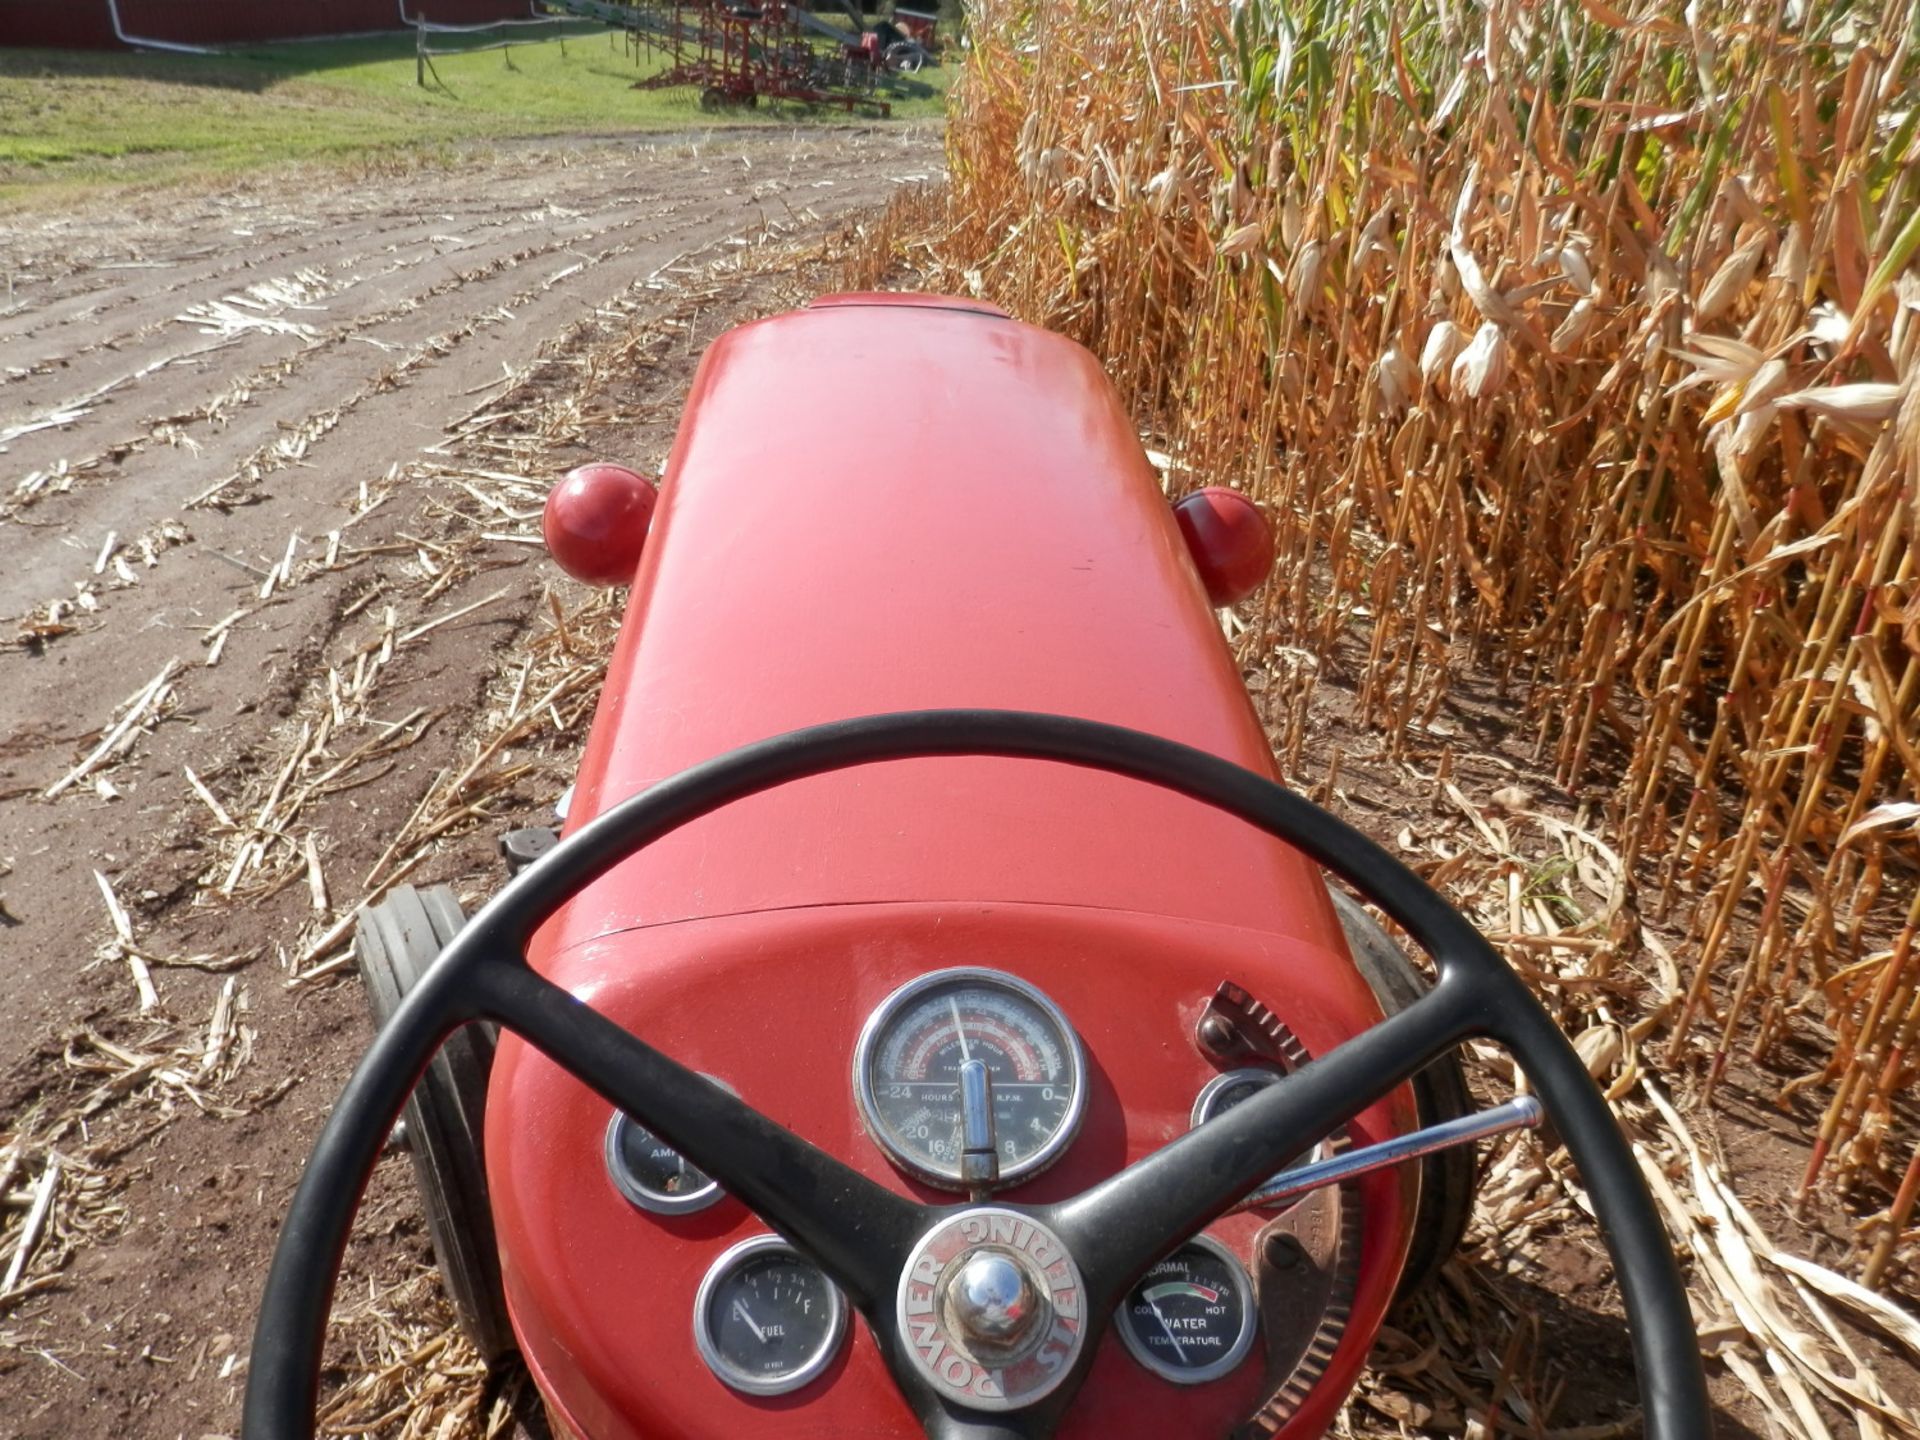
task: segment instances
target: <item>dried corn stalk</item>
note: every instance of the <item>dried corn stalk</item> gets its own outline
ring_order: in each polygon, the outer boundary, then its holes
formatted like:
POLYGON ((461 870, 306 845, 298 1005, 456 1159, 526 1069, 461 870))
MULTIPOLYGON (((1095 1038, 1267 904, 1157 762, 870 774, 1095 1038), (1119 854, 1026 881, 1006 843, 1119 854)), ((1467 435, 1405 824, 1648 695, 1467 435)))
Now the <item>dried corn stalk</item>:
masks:
POLYGON ((1920 1154, 1896 1107, 1920 1054, 1920 405, 1920 105, 1920 54, 1909 0, 1750 7, 1558 0, 1368 5, 1349 0, 1142 1, 1117 25, 1105 9, 978 0, 948 136, 953 188, 931 259, 935 279, 1077 336, 1098 353, 1168 452, 1168 483, 1239 482, 1271 507, 1283 559, 1266 590, 1260 635, 1293 680, 1264 691, 1271 719, 1296 726, 1336 650, 1361 646, 1364 710, 1401 751, 1422 739, 1465 656, 1501 667, 1565 785, 1610 796, 1610 826, 1642 903, 1690 931, 1685 991, 1673 1013, 1683 1046, 1701 1046, 1710 1084, 1735 1048, 1823 1057, 1804 1079, 1827 1109, 1806 1179, 1878 1184, 1892 1201, 1861 1256, 1870 1284, 1894 1261, 1920 1192, 1920 1154))

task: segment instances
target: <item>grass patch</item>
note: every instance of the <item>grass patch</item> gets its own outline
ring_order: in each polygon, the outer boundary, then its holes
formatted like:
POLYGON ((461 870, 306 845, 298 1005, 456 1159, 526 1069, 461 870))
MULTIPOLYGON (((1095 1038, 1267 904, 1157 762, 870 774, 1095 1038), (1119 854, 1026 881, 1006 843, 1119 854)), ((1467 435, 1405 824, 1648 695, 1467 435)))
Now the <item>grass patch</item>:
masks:
MULTIPOLYGON (((635 64, 617 36, 603 33, 434 58, 444 89, 418 87, 411 34, 250 48, 213 56, 0 50, 0 205, 47 204, 104 189, 161 184, 294 163, 442 153, 455 143, 563 133, 603 134, 700 126, 780 123, 839 116, 783 104, 718 115, 701 112, 693 90, 641 91, 632 82, 661 68, 658 59, 635 64)), ((920 76, 942 92, 933 98, 893 103, 897 120, 941 115, 950 71, 929 69, 920 76)))

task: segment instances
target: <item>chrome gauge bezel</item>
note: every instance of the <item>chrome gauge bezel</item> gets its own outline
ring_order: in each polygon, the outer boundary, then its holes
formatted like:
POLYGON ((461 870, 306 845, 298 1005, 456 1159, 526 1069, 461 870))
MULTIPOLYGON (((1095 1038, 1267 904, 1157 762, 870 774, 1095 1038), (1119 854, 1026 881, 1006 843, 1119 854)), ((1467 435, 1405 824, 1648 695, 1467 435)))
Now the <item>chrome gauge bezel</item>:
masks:
POLYGON ((1191 1386, 1209 1383, 1229 1375, 1247 1358, 1256 1338, 1259 1316, 1252 1280, 1245 1265, 1225 1244, 1202 1232, 1174 1250, 1174 1254, 1190 1245, 1205 1249, 1224 1262, 1240 1297, 1242 1318, 1240 1330, 1228 1351, 1220 1359, 1203 1366, 1173 1366, 1160 1359, 1136 1336, 1127 1313, 1135 1287, 1131 1287, 1115 1315, 1115 1326, 1127 1351, 1148 1370, 1176 1385, 1191 1386))
MULTIPOLYGON (((1190 1129, 1196 1129, 1212 1117, 1212 1108, 1219 1095, 1239 1084, 1254 1080, 1263 1086, 1275 1084, 1286 1078, 1285 1072, 1269 1068, 1248 1066, 1224 1072, 1211 1078, 1197 1094, 1190 1112, 1190 1129)), ((1333 1152, 1325 1141, 1319 1141, 1293 1164, 1306 1164, 1329 1158, 1333 1152)), ((1262 1208, 1285 1208, 1292 1200, 1279 1206, 1262 1208)))
POLYGON ((1220 1094, 1243 1083, 1255 1082, 1263 1086, 1274 1084, 1285 1078, 1284 1073, 1276 1069, 1248 1066, 1223 1072, 1208 1080, 1196 1096, 1190 1112, 1190 1129, 1197 1128, 1212 1117, 1212 1107, 1220 1094))
POLYGON ((1035 1007, 1060 1036, 1068 1070, 1068 1104, 1057 1129, 1039 1148, 1016 1162, 1001 1166, 996 1189, 1030 1178, 1052 1166, 1075 1140, 1085 1113, 1087 1065, 1083 1041, 1060 1007, 1039 988, 1006 972, 984 967, 954 967, 924 974, 897 988, 876 1006, 863 1024, 853 1056, 853 1087, 863 1126, 893 1165, 929 1185, 955 1192, 965 1192, 957 1163, 950 1172, 936 1169, 895 1142, 884 1124, 874 1087, 871 1062, 890 1023, 927 991, 955 984, 973 984, 1001 988, 1035 1007))
POLYGON ((779 1252, 795 1263, 819 1270, 777 1234, 760 1234, 739 1242, 721 1254, 707 1272, 696 1293, 693 1311, 694 1343, 705 1364, 721 1382, 737 1392, 753 1396, 781 1395, 800 1389, 824 1373, 832 1363, 844 1341, 848 1325, 848 1304, 839 1287, 823 1272, 829 1308, 828 1330, 818 1349, 794 1370, 774 1379, 744 1373, 729 1363, 709 1324, 709 1306, 720 1283, 744 1263, 763 1254, 779 1252))
MULTIPOLYGON (((657 1215, 684 1215, 706 1210, 721 1200, 725 1193, 719 1182, 709 1177, 706 1185, 698 1189, 681 1193, 669 1193, 653 1190, 643 1185, 628 1172, 621 1149, 620 1136, 625 1125, 638 1123, 618 1108, 610 1116, 603 1141, 603 1158, 609 1178, 622 1197, 638 1208, 657 1215)), ((731 1085, 711 1075, 702 1077, 737 1097, 737 1093, 731 1085)))

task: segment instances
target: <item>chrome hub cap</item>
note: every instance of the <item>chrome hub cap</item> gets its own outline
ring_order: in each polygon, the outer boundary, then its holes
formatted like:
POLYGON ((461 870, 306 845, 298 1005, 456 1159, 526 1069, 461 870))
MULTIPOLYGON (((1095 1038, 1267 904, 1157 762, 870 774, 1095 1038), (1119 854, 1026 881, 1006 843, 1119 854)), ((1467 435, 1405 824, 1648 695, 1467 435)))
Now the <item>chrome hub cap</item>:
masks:
POLYGON ((924 1236, 909 1260, 898 1294, 899 1327, 913 1364, 941 1395, 959 1404, 988 1411, 1014 1410, 1035 1403, 1058 1388, 1071 1372, 1083 1346, 1086 1324, 1082 1280, 1071 1257, 1054 1233, 1015 1211, 982 1207, 948 1218, 924 1236))
POLYGON ((1020 1349, 1041 1313, 1038 1294, 1025 1268, 1012 1253, 989 1246, 974 1252, 960 1261, 945 1289, 947 1317, 954 1331, 972 1352, 984 1355, 996 1352, 1009 1356, 1020 1349))

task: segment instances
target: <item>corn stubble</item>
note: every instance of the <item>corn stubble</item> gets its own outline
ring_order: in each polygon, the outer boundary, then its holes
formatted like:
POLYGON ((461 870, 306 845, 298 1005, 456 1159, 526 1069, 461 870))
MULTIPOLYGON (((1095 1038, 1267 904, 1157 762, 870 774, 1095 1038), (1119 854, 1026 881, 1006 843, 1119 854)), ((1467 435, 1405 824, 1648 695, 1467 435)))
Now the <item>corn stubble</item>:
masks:
MULTIPOLYGON (((1910 0, 1653 3, 1292 0, 1106 6, 977 0, 948 137, 952 180, 930 265, 947 280, 1087 342, 1166 443, 1172 486, 1233 480, 1270 506, 1283 558, 1264 595, 1264 645, 1325 660, 1344 642, 1364 646, 1360 702, 1398 751, 1425 739, 1464 655, 1495 665, 1523 700, 1564 785, 1608 793, 1629 892, 1616 913, 1672 915, 1688 926, 1691 973, 1672 995, 1652 995, 1711 1086, 1737 1046, 1804 1072, 1787 1086, 1826 1105, 1802 1188, 1870 1179, 1894 1193, 1890 1211, 1865 1232, 1865 1277, 1877 1284, 1913 1217, 1920 1164, 1894 1108, 1914 1081, 1920 1028, 1920 574, 1920 270, 1920 21, 1910 0)), ((1297 756, 1314 672, 1266 691, 1297 756)), ((1601 946, 1589 962, 1604 977, 1623 947, 1601 946)))

